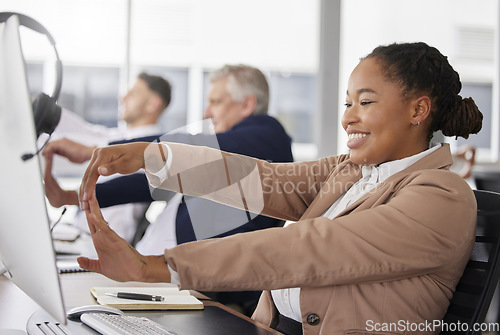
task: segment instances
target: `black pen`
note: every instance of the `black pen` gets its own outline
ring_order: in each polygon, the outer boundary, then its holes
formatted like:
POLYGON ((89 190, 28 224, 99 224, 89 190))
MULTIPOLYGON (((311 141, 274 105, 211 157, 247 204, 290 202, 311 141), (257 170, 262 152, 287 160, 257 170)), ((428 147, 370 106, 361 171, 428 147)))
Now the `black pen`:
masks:
POLYGON ((141 294, 135 293, 122 292, 119 292, 115 293, 106 293, 106 295, 126 299, 140 300, 155 301, 163 301, 164 297, 156 295, 141 294))

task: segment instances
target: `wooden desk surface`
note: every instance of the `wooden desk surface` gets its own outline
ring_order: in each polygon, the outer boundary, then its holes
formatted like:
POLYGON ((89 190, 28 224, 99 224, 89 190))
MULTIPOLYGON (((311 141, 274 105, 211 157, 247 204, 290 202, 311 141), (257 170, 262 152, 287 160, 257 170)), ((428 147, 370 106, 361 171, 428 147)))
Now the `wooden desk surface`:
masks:
MULTIPOLYGON (((40 306, 4 276, 0 276, 0 335, 8 329, 25 330, 27 321, 33 313, 40 310, 40 306)), ((64 301, 66 309, 77 306, 92 304, 97 304, 90 292, 90 288, 94 286, 157 286, 162 285, 169 286, 173 284, 156 284, 131 282, 124 283, 116 282, 96 273, 84 272, 79 273, 66 273, 61 275, 61 283, 64 301)), ((277 333, 273 330, 217 302, 205 300, 207 297, 197 292, 192 291, 193 295, 200 299, 207 306, 217 306, 269 331, 277 333)))

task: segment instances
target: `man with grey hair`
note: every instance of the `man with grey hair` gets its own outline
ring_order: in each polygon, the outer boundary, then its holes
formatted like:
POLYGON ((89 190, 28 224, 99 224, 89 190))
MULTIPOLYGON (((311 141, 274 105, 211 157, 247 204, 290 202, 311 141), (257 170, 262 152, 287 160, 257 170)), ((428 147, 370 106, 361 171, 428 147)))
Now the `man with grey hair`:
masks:
POLYGON ((225 65, 225 66, 211 73, 209 77, 210 82, 210 86, 208 94, 208 106, 205 111, 204 116, 211 119, 216 133, 220 133, 229 130, 235 125, 251 115, 267 114, 269 99, 269 87, 266 79, 262 72, 255 68, 244 65, 225 65))
MULTIPOLYGON (((210 118, 214 127, 215 135, 199 134, 193 135, 185 133, 168 134, 161 136, 161 140, 173 142, 215 147, 225 151, 246 155, 275 162, 293 162, 290 138, 277 120, 267 114, 269 99, 269 86, 263 73, 256 68, 245 65, 226 65, 210 74, 210 85, 207 95, 208 104, 204 114, 206 118, 210 118)), ((149 185, 144 175, 128 175, 96 185, 96 196, 101 207, 105 207, 132 202, 142 202, 156 200, 167 200, 167 206, 154 222, 148 226, 142 238, 135 246, 141 254, 162 254, 165 249, 171 248, 179 244, 202 239, 226 236, 283 225, 282 221, 239 210, 200 198, 188 197, 178 193, 150 190, 149 185)), ((223 303, 239 306, 245 314, 251 315, 261 292, 250 292, 219 292, 213 297, 223 303)), ((158 136, 135 139, 131 141, 157 141, 158 136)), ((84 148, 75 149, 81 153, 86 152, 84 148)), ((86 154, 90 160, 91 151, 86 154)), ((52 182, 46 178, 46 183, 52 182)))

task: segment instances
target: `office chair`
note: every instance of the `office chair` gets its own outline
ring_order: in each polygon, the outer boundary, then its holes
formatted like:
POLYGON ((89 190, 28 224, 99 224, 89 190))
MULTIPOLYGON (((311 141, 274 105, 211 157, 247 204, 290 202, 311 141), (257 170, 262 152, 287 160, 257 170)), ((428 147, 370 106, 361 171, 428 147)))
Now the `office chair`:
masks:
POLYGON ((473 171, 473 177, 477 190, 483 190, 495 192, 500 192, 500 171, 492 170, 479 170, 477 169, 473 171))
POLYGON ((500 249, 500 193, 481 190, 474 190, 478 207, 477 220, 476 239, 471 257, 457 286, 449 307, 443 319, 443 323, 454 324, 468 324, 468 330, 463 332, 457 331, 442 332, 439 334, 480 334, 480 332, 474 332, 473 325, 483 323, 487 313, 500 277, 499 257, 500 249))

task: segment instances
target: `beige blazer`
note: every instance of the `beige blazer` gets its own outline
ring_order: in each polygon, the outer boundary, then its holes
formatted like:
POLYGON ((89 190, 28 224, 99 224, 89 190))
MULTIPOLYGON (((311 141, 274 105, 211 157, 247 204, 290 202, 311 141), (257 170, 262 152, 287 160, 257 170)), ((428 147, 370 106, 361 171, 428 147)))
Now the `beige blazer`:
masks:
MULTIPOLYGON (((440 330, 431 326, 443 317, 472 249, 475 234, 476 204, 473 192, 464 180, 448 169, 452 162, 449 145, 444 146, 406 169, 393 175, 350 206, 332 221, 321 216, 361 175, 359 166, 352 163, 347 154, 311 162, 275 164, 205 148, 169 143, 173 158, 168 177, 160 187, 253 210, 260 208, 261 214, 299 221, 285 228, 274 228, 217 239, 184 244, 164 252, 167 262, 179 274, 182 289, 213 290, 267 290, 294 287, 301 287, 300 303, 304 334, 398 334, 409 333, 432 334, 440 330)), ((273 325, 277 313, 269 292, 264 291, 253 318, 268 325, 273 325)), ((148 173, 151 184, 158 186, 159 180, 148 173)))

